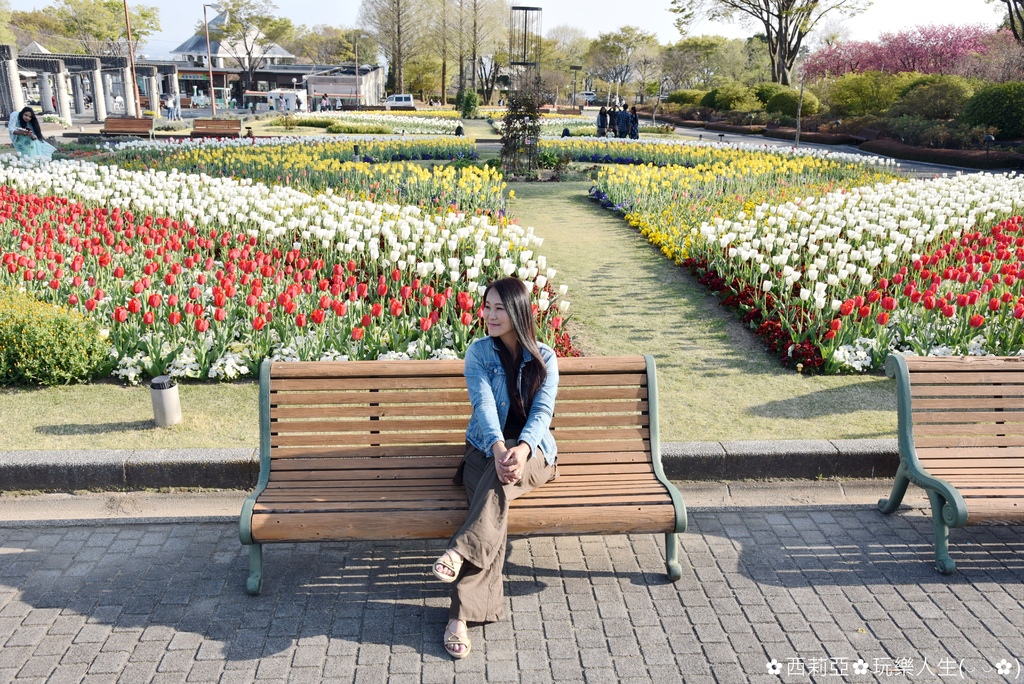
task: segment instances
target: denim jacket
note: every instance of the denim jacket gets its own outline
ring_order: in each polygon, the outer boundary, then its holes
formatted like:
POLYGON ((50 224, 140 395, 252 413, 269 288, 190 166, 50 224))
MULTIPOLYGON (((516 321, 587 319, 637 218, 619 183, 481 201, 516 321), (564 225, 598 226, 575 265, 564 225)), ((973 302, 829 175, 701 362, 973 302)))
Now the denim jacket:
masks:
MULTIPOLYGON (((466 439, 473 446, 481 451, 488 457, 492 456, 491 447, 496 442, 504 442, 503 430, 509 411, 509 398, 504 370, 495 345, 500 343, 490 337, 484 337, 473 342, 466 351, 464 373, 473 410, 467 429, 466 439)), ((546 380, 534 397, 525 426, 518 439, 531 447, 531 456, 539 447, 548 464, 554 464, 557 452, 555 441, 549 429, 553 413, 559 378, 556 358, 553 349, 542 343, 538 343, 547 373, 546 380)), ((528 350, 523 349, 523 365, 533 358, 528 350)), ((522 382, 522 364, 516 382, 522 382)))

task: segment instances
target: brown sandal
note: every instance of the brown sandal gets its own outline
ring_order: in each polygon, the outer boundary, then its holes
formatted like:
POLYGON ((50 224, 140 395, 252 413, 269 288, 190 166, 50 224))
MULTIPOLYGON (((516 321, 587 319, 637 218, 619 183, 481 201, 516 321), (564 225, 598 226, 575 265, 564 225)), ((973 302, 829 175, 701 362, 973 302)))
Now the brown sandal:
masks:
POLYGON ((451 631, 451 623, 455 621, 450 621, 444 633, 444 648, 451 657, 455 659, 463 659, 469 655, 471 648, 471 643, 467 634, 463 635, 456 631, 451 631), (459 649, 460 645, 463 648, 459 649))
POLYGON ((436 560, 432 566, 432 572, 437 579, 445 583, 452 583, 458 578, 463 564, 463 559, 449 549, 436 560), (448 575, 438 570, 438 565, 450 571, 452 574, 448 575))

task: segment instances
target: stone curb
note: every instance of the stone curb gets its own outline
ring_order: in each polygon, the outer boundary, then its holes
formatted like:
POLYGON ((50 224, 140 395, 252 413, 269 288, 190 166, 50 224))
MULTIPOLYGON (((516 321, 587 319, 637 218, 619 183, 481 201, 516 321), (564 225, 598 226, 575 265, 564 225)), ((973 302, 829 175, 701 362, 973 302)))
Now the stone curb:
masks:
MULTIPOLYGON (((258 449, 181 449, 177 450, 43 451, 0 451, 0 491, 37 490, 45 491, 143 489, 198 487, 226 489, 252 489, 260 474, 258 449)), ((894 476, 899 462, 897 441, 893 439, 831 440, 751 441, 666 443, 661 447, 666 474, 670 479, 697 481, 764 479, 865 478, 894 476)))

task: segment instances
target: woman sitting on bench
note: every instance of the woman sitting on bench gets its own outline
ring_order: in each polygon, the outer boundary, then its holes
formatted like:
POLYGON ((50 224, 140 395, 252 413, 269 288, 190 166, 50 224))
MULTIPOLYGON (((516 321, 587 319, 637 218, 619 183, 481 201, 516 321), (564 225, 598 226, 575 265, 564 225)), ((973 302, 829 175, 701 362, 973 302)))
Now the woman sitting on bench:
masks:
POLYGON ((528 286, 516 278, 503 278, 490 284, 484 294, 484 316, 489 337, 476 340, 466 352, 464 373, 473 410, 466 434, 466 452, 453 481, 465 486, 469 509, 467 519, 431 570, 440 581, 454 584, 451 596, 450 620, 444 634, 444 647, 454 659, 466 658, 471 649, 466 624, 494 622, 504 619, 503 571, 507 539, 509 502, 555 478, 556 445, 549 429, 558 385, 558 369, 554 351, 537 340, 528 286))

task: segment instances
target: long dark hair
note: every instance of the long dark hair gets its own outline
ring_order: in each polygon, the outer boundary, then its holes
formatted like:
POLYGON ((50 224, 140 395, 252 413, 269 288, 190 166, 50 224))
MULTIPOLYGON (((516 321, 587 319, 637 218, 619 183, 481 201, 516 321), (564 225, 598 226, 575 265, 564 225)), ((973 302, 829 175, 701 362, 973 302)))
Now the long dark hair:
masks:
MULTIPOLYGON (((484 302, 492 289, 497 292, 513 326, 521 350, 528 350, 532 357, 531 363, 525 364, 523 371, 523 397, 517 390, 515 379, 506 373, 510 399, 527 416, 534 397, 543 385, 547 375, 546 367, 540 353, 529 291, 525 283, 517 278, 508 277, 491 282, 484 291, 484 302)), ((498 347, 503 366, 507 369, 516 367, 510 352, 502 342, 498 347)))
POLYGON ((25 106, 18 114, 18 126, 24 128, 28 128, 32 130, 38 140, 42 140, 43 137, 38 119, 35 114, 34 110, 30 107, 25 106), (30 113, 31 117, 28 123, 24 122, 22 118, 26 112, 30 113))

